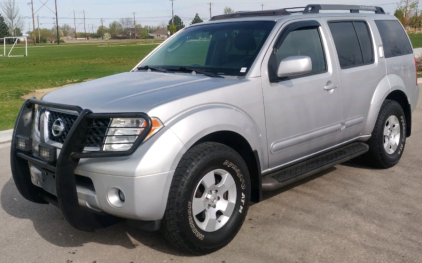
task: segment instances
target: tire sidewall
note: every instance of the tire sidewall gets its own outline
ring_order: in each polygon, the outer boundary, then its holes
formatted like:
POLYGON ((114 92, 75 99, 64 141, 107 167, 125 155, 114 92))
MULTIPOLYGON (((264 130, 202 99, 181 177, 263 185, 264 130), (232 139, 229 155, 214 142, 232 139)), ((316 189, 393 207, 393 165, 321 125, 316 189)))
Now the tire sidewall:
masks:
POLYGON ((400 160, 402 155, 404 151, 406 140, 406 119, 403 111, 397 103, 392 103, 394 104, 390 104, 385 114, 381 120, 378 140, 380 144, 381 151, 380 151, 384 159, 390 164, 396 164, 400 160), (387 119, 391 116, 395 116, 399 120, 400 128, 400 135, 399 144, 396 150, 393 154, 388 154, 384 147, 384 129, 387 119))
POLYGON ((248 171, 246 166, 239 156, 218 152, 218 154, 213 154, 204 158, 189 174, 190 179, 186 185, 186 190, 183 194, 181 206, 181 227, 187 238, 197 246, 211 248, 223 246, 229 242, 236 235, 244 220, 247 212, 250 198, 250 184, 248 171), (227 223, 219 230, 212 232, 205 232, 198 227, 195 221, 192 212, 192 202, 195 191, 199 183, 207 173, 217 169, 222 169, 230 173, 234 180, 236 185, 237 195, 236 204, 232 215, 227 223))

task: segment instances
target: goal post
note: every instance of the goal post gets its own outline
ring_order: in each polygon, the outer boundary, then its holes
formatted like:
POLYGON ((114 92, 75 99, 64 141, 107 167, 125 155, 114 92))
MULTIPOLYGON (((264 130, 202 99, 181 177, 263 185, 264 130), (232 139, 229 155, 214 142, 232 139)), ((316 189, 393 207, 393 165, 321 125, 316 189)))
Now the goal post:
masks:
POLYGON ((5 38, 0 38, 0 41, 3 41, 3 54, 0 54, 0 57, 26 57, 28 54, 28 46, 27 37, 3 37, 5 38), (23 38, 25 42, 25 48, 24 46, 25 51, 24 54, 20 55, 12 55, 12 52, 19 40, 20 39, 22 39, 23 38), (12 45, 8 53, 7 50, 7 45, 8 39, 12 39, 13 44, 8 44, 11 45, 12 45))

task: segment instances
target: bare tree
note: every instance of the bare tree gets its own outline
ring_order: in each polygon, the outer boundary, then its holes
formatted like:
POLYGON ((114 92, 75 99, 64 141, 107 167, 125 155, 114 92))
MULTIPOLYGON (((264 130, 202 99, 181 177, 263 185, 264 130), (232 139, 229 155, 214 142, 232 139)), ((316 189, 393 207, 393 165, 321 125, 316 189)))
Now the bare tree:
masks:
POLYGON ((23 31, 24 22, 22 16, 19 15, 20 10, 16 4, 15 0, 2 0, 4 1, 0 3, 0 6, 3 11, 5 17, 5 21, 8 26, 10 34, 14 37, 16 33, 16 29, 19 29, 19 31, 23 31))
POLYGON ((123 30, 127 37, 128 36, 129 36, 132 30, 131 29, 133 26, 133 19, 128 17, 126 18, 124 18, 120 19, 120 23, 122 26, 123 30))

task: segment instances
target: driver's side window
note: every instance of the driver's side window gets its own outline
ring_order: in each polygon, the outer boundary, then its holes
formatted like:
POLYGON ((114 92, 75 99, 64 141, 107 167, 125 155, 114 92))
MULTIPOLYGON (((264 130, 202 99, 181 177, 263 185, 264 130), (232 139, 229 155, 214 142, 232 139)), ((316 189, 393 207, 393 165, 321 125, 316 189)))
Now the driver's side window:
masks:
MULTIPOLYGON (((272 68, 277 69, 281 61, 289 57, 296 56, 306 56, 310 58, 312 63, 312 70, 304 75, 296 76, 300 77, 318 74, 326 72, 327 68, 325 56, 319 29, 317 26, 313 28, 300 28, 289 33, 283 41, 279 45, 274 48, 274 52, 270 61, 270 63, 273 63, 272 68)), ((276 72, 272 72, 273 74, 276 72)))

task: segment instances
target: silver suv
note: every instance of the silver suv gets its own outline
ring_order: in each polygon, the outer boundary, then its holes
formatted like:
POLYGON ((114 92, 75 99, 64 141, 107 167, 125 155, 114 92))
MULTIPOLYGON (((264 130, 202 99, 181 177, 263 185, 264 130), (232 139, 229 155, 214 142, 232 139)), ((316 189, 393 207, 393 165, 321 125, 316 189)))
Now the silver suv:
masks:
POLYGON ((132 71, 61 89, 47 95, 41 100, 30 99, 25 102, 17 118, 11 152, 11 166, 16 186, 25 198, 36 203, 51 203, 60 207, 66 220, 77 229, 90 230, 116 222, 118 218, 124 218, 144 229, 155 230, 162 229, 171 243, 183 250, 195 253, 210 253, 228 244, 236 235, 245 219, 250 202, 260 202, 263 191, 279 188, 327 168, 361 155, 368 164, 380 168, 389 168, 398 163, 403 153, 406 139, 411 134, 412 112, 416 107, 419 91, 412 47, 404 29, 396 18, 385 14, 382 8, 368 6, 310 5, 305 8, 237 13, 213 17, 210 22, 193 25, 182 30, 159 46, 139 63, 132 71), (319 10, 335 10, 330 13, 319 10))

